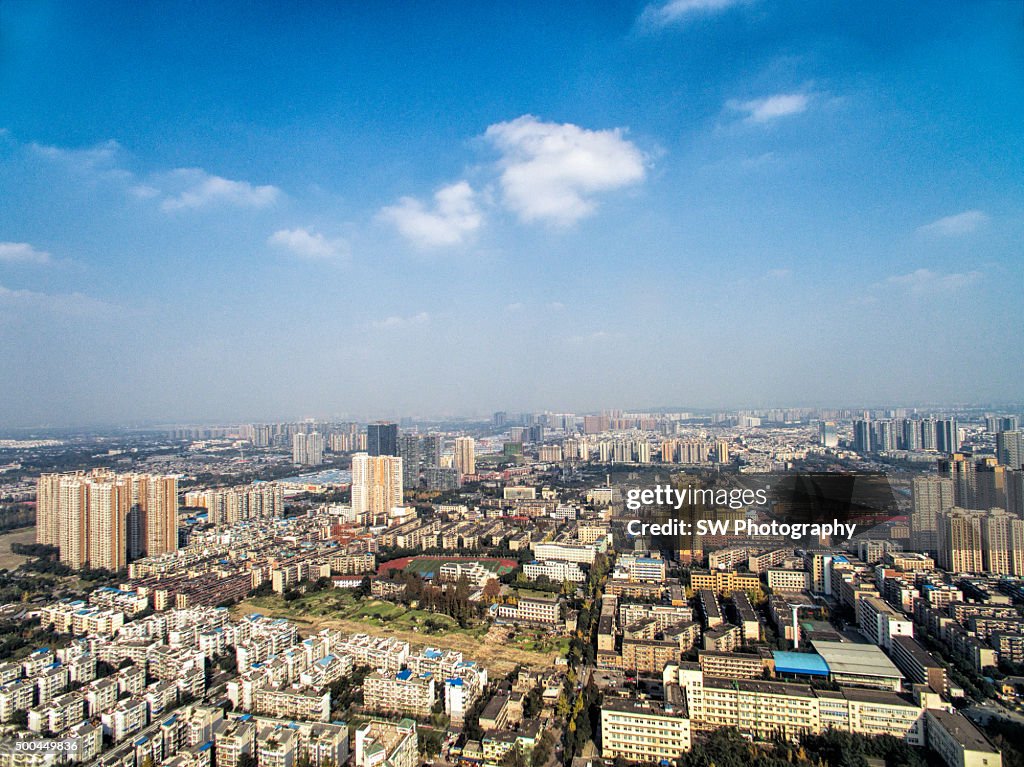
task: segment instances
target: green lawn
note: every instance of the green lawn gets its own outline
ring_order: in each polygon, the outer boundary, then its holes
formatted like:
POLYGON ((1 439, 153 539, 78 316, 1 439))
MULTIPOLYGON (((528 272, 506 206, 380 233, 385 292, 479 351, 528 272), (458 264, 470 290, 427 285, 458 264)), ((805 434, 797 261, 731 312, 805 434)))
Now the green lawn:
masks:
POLYGON ((514 646, 527 651, 541 653, 547 653, 556 651, 563 656, 567 654, 570 646, 570 639, 566 637, 553 636, 544 631, 536 630, 519 630, 511 641, 514 646))

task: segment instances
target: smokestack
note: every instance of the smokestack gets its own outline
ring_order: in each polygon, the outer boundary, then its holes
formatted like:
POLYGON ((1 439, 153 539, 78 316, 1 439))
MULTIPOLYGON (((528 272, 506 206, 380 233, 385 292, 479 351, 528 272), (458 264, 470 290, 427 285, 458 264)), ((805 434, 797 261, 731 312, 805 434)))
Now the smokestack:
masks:
POLYGON ((793 647, 794 651, 799 649, 800 635, 800 629, 798 619, 799 606, 794 604, 795 605, 791 605, 792 615, 793 647))

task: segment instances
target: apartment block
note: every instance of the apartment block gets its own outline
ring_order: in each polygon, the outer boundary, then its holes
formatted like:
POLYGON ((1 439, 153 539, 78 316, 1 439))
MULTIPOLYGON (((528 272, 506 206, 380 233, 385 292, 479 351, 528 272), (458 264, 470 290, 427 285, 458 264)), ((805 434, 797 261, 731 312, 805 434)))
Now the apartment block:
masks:
POLYGON ((603 704, 601 714, 602 757, 606 759, 622 758, 629 761, 646 764, 658 763, 663 760, 675 760, 691 749, 690 720, 683 704, 670 705, 654 702, 644 702, 622 699, 609 699, 603 704))
POLYGON ((408 668, 393 674, 372 673, 365 678, 363 688, 365 705, 367 709, 381 713, 396 713, 418 718, 428 717, 436 698, 435 681, 433 674, 416 674, 408 668))

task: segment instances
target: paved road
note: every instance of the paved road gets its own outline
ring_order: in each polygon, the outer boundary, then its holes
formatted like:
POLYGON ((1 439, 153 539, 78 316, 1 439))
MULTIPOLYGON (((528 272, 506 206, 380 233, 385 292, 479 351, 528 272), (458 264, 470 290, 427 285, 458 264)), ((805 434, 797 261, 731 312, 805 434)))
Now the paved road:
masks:
POLYGON ((974 722, 983 724, 995 718, 1011 721, 1017 724, 1024 725, 1024 715, 1015 711, 1009 709, 997 702, 989 700, 981 704, 976 704, 964 709, 963 713, 974 722))

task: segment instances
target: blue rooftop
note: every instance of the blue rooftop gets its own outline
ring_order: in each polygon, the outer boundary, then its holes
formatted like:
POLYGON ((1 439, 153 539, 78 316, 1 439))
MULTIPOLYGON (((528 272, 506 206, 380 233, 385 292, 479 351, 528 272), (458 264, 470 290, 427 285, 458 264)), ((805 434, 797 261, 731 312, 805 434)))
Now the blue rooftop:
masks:
POLYGON ((776 672, 827 677, 829 673, 829 668, 823 657, 815 653, 805 653, 782 651, 773 651, 776 672))
POLYGON ((409 680, 412 676, 412 671, 408 669, 403 669, 396 674, 396 679, 401 681, 405 681, 409 680))

